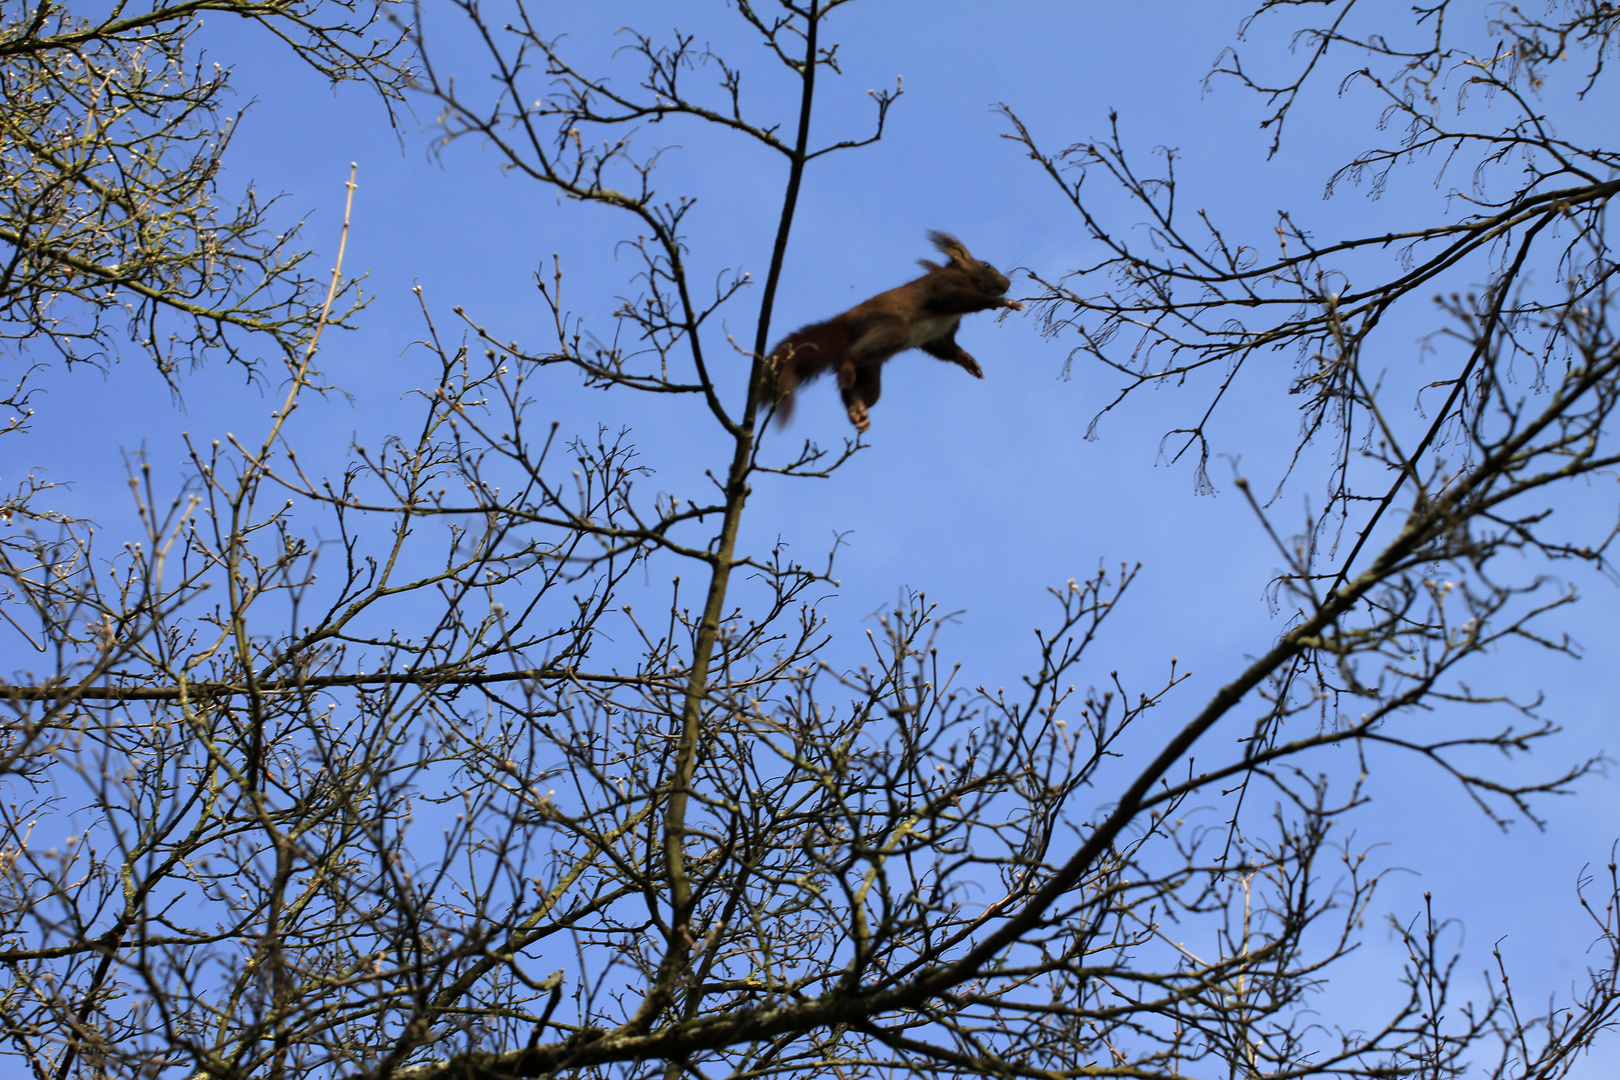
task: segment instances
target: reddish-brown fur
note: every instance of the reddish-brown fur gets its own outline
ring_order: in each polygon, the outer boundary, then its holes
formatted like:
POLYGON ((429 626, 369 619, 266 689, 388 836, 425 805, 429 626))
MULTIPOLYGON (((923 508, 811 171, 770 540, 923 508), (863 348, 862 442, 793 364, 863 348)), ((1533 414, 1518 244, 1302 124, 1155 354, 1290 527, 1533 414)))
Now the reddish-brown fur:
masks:
POLYGON ((776 382, 779 424, 785 424, 792 413, 797 388, 829 370, 836 370, 839 387, 851 422, 862 432, 870 425, 868 409, 881 395, 881 364, 897 353, 913 346, 962 367, 977 378, 984 377, 978 363, 955 343, 954 336, 962 314, 994 308, 1022 309, 1021 303, 1003 298, 1011 282, 991 265, 973 258, 959 240, 935 231, 929 238, 950 260, 944 267, 922 259, 929 272, 905 285, 886 291, 825 322, 808 325, 785 338, 770 351, 769 360, 776 382))

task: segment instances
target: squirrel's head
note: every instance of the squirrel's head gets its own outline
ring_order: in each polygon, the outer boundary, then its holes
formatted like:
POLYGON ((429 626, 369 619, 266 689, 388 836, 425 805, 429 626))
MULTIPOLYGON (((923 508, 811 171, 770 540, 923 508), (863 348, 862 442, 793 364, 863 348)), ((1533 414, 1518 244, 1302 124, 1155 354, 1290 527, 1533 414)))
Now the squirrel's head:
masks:
MULTIPOLYGON (((960 268, 968 273, 977 288, 986 293, 997 296, 1004 295, 1010 287, 1010 280, 989 263, 975 259, 958 238, 938 231, 931 231, 928 236, 936 248, 948 257, 949 265, 960 268)), ((933 267, 932 263, 924 260, 923 265, 933 267)))

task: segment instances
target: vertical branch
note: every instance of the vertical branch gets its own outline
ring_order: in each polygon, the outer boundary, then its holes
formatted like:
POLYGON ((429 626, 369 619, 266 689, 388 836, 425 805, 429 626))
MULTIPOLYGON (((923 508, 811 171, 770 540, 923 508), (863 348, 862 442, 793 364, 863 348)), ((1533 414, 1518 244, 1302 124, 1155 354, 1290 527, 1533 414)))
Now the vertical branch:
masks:
POLYGON ((772 308, 805 164, 817 58, 819 0, 812 0, 807 15, 802 95, 796 144, 790 158, 790 174, 759 317, 744 417, 735 435, 734 455, 727 478, 725 512, 719 542, 710 560, 711 578, 685 691, 674 775, 664 822, 664 856, 671 906, 670 939, 656 982, 634 1020, 634 1026, 648 1024, 670 998, 677 979, 687 965, 694 942, 689 924, 695 900, 684 856, 687 811, 696 764, 707 676, 724 609, 740 519, 749 491, 748 482, 758 409, 766 381, 764 358, 772 308))
MULTIPOLYGON (((321 333, 328 320, 334 300, 338 294, 350 223, 357 165, 352 161, 339 246, 326 298, 299 365, 295 370, 283 405, 273 416, 273 422, 257 455, 248 461, 232 504, 231 537, 235 540, 245 537, 246 529, 243 516, 287 418, 296 407, 299 394, 305 386, 321 333)), ((258 790, 264 753, 262 696, 254 672, 245 615, 248 598, 243 594, 242 544, 234 541, 228 563, 233 635, 243 668, 242 676, 248 691, 251 732, 245 772, 248 791, 258 790)))
MULTIPOLYGON (((815 77, 818 10, 819 0, 811 0, 806 38, 807 56, 802 76, 802 93, 799 122, 794 150, 790 160, 789 179, 762 298, 754 345, 748 401, 743 422, 745 430, 752 432, 757 409, 765 383, 765 360, 775 296, 785 258, 786 248, 806 160, 815 77)), ((734 472, 737 463, 746 459, 739 457, 734 464, 734 472)))

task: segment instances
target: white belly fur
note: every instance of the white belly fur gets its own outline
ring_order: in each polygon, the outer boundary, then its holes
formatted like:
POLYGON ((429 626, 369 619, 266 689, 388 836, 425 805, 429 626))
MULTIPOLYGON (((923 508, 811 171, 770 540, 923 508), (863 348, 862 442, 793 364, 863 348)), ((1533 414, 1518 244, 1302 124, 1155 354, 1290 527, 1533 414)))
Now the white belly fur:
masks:
POLYGON ((960 321, 961 315, 947 315, 921 319, 911 325, 908 346, 914 348, 938 339, 951 333, 960 321))

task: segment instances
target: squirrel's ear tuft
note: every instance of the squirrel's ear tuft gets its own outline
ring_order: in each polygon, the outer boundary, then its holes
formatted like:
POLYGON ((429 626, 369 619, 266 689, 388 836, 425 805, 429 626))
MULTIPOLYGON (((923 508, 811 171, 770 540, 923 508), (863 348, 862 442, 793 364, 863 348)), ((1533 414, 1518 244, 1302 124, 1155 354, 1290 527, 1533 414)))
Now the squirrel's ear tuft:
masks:
POLYGON ((952 262, 967 264, 971 264, 974 260, 963 244, 953 236, 939 231, 931 231, 928 235, 930 240, 938 250, 947 255, 952 262))
POLYGON ((943 269, 941 265, 929 259, 918 259, 918 264, 930 271, 935 271, 943 269))

